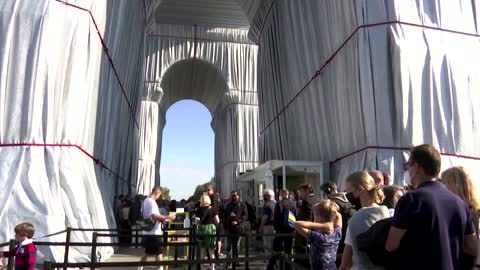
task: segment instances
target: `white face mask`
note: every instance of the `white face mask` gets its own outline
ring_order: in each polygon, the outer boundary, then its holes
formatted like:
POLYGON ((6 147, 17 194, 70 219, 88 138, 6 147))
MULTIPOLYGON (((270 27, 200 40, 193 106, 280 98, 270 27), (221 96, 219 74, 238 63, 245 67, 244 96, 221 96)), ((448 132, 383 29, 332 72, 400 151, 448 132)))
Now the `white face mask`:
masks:
POLYGON ((283 197, 281 196, 279 196, 279 201, 283 200, 283 197))

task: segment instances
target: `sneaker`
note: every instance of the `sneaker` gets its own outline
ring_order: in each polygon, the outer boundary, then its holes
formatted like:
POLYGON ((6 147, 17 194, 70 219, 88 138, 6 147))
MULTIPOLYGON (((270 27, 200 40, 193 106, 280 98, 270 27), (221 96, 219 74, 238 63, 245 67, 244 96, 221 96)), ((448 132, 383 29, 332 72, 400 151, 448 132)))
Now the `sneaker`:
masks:
POLYGON ((138 268, 137 266, 137 270, 143 270, 143 266, 139 266, 138 268))

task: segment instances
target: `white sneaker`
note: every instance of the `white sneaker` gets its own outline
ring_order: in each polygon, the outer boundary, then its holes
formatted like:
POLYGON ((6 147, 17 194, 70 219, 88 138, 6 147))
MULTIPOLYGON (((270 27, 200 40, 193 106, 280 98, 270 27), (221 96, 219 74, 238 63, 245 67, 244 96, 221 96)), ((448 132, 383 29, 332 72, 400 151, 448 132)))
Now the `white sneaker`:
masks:
POLYGON ((164 270, 164 268, 165 267, 161 266, 157 269, 160 270, 164 270))
POLYGON ((139 270, 143 270, 143 266, 140 266, 136 269, 139 270))

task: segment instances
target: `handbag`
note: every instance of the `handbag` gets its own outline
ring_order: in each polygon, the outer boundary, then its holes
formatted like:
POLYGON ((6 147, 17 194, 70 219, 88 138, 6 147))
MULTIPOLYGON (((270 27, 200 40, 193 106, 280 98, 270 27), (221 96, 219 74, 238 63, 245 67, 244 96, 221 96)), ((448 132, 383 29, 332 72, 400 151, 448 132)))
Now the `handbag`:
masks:
POLYGON ((151 231, 154 227, 156 222, 154 221, 150 218, 146 219, 141 219, 136 222, 138 228, 144 231, 151 231))

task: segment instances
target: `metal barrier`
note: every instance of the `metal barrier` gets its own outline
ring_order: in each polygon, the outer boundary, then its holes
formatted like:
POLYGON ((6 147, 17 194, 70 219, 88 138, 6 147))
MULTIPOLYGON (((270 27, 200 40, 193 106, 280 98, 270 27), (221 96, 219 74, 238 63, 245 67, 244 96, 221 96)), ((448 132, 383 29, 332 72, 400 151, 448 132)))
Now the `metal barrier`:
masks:
MULTIPOLYGON (((243 234, 201 235, 197 235, 193 229, 189 229, 189 235, 179 234, 163 234, 163 242, 159 245, 171 247, 186 246, 190 249, 190 258, 183 260, 178 260, 176 252, 173 261, 148 262, 112 262, 108 263, 104 262, 97 262, 96 252, 98 247, 109 246, 130 246, 139 247, 139 238, 148 235, 139 235, 140 229, 134 229, 128 234, 122 233, 121 229, 92 229, 72 228, 68 227, 66 230, 42 237, 43 238, 64 233, 66 233, 65 242, 56 242, 34 241, 37 246, 65 246, 65 251, 63 263, 44 261, 44 269, 62 268, 65 270, 70 267, 87 267, 93 270, 97 267, 127 267, 150 266, 170 266, 187 265, 190 270, 192 266, 196 266, 207 263, 232 263, 233 270, 235 270, 235 263, 245 262, 245 269, 248 269, 250 262, 269 260, 273 256, 280 258, 280 263, 281 269, 284 269, 286 263, 294 265, 290 260, 290 256, 283 253, 276 253, 269 256, 255 256, 251 257, 249 251, 251 237, 256 237, 258 234, 241 233, 243 234), (195 258, 193 249, 199 248, 197 239, 205 237, 229 237, 236 236, 245 238, 245 257, 217 259, 201 259, 195 258), (68 260, 70 247, 77 246, 91 247, 91 261, 80 263, 69 263, 68 260), (71 242, 71 233, 75 231, 92 232, 92 243, 82 242, 71 242), (135 238, 134 243, 102 243, 98 241, 98 237, 123 237, 135 238), (189 241, 184 243, 169 243, 167 239, 177 237, 189 238, 189 241), (98 232, 117 232, 115 233, 100 233, 98 232)), ((9 245, 11 252, 14 248, 16 243, 15 239, 10 241, 11 242, 0 244, 0 248, 9 245)), ((13 260, 10 256, 8 259, 8 270, 13 270, 13 260)), ((295 234, 273 234, 268 236, 292 236, 295 234)), ((171 231, 183 231, 182 230, 166 230, 166 232, 171 231)))

